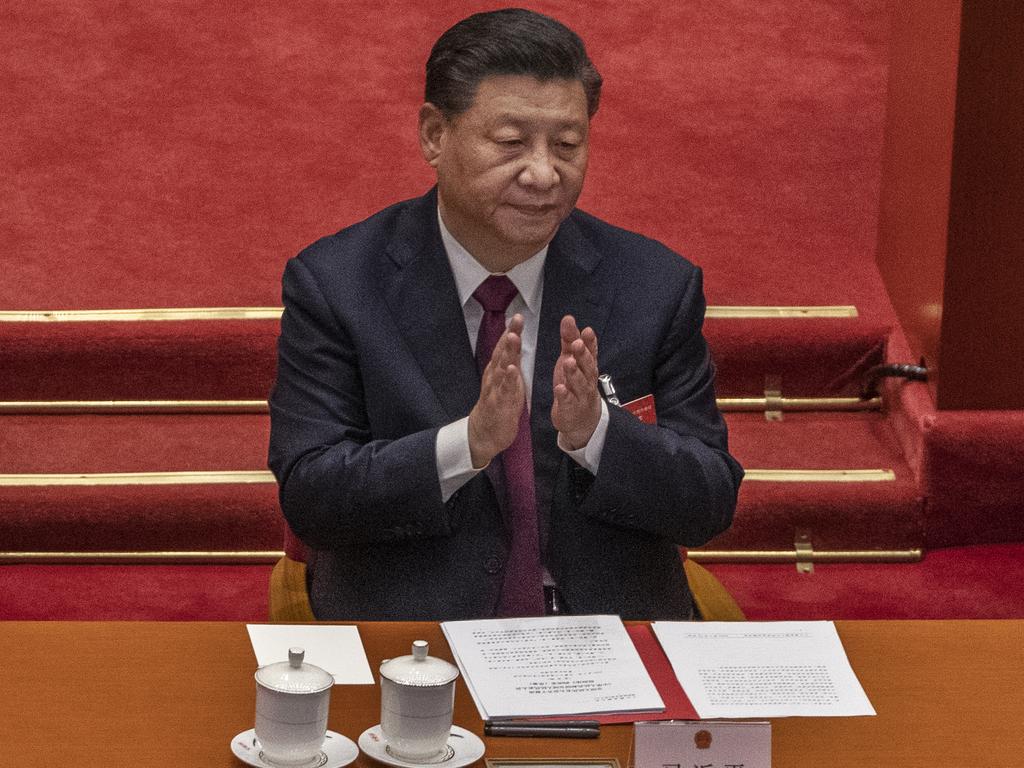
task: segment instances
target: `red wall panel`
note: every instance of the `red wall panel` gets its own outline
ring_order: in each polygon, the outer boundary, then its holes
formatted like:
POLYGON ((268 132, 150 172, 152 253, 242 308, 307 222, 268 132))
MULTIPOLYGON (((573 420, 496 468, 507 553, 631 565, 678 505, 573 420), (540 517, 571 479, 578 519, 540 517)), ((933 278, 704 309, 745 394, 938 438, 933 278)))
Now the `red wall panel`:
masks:
POLYGON ((893 26, 877 256, 878 266, 912 350, 928 367, 933 397, 939 409, 1024 409, 1024 226, 1024 4, 1007 0, 962 4, 957 0, 902 0, 893 6, 893 26))
POLYGON ((951 185, 947 260, 939 358, 940 364, 937 406, 941 409, 1024 408, 1024 4, 1013 0, 966 3, 963 10, 951 185))
POLYGON ((924 358, 929 368, 937 368, 946 253, 950 179, 956 93, 957 56, 960 26, 960 2, 911 1, 894 4, 881 194, 877 263, 913 353, 924 358))

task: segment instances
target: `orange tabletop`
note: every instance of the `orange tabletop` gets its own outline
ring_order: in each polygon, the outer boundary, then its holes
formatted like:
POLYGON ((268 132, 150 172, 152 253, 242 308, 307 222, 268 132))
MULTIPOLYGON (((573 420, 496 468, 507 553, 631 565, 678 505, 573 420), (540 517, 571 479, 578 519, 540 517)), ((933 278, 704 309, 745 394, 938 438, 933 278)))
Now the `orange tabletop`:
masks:
MULTIPOLYGON (((240 766, 230 751, 230 738, 253 726, 256 664, 244 623, 86 622, 0 622, 0 766, 240 766)), ((1024 621, 869 621, 836 623, 853 668, 878 713, 876 717, 830 718, 781 718, 772 720, 773 766, 783 768, 1016 766, 1024 764, 1024 621)), ((630 764, 631 725, 604 726, 598 740, 485 738, 488 757, 561 758, 617 757, 624 768, 630 764)), ((385 658, 407 654, 413 639, 427 639, 435 655, 452 658, 438 626, 431 623, 360 623, 359 630, 373 669, 385 658)), ((328 727, 355 740, 365 729, 379 722, 379 685, 334 686, 328 727)), ((456 693, 455 723, 482 736, 482 722, 462 681, 456 693)), ((369 768, 377 764, 361 755, 355 765, 369 768)))

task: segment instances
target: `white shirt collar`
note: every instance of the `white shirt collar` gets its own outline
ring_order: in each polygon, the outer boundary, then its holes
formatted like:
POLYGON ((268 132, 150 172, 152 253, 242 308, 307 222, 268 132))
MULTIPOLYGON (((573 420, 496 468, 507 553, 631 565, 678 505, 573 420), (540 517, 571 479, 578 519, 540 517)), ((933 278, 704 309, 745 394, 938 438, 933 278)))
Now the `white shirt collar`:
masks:
MULTIPOLYGON (((446 227, 438 209, 438 220, 443 243, 454 276, 461 305, 464 306, 474 292, 491 273, 472 256, 455 238, 446 227)), ((543 271, 548 249, 546 244, 542 249, 525 261, 519 264, 504 274, 513 282, 531 313, 539 314, 543 279, 543 271)))

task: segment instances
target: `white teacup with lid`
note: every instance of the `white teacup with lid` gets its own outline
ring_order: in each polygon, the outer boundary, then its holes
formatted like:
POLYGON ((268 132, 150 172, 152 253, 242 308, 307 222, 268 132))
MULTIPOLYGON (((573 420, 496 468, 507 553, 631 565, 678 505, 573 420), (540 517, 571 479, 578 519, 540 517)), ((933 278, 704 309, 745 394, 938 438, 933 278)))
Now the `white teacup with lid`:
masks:
POLYGON ((455 683, 460 671, 454 665, 442 659, 428 655, 429 646, 426 640, 416 640, 412 646, 412 655, 383 661, 380 666, 381 684, 381 732, 389 752, 396 757, 412 761, 423 761, 435 757, 446 748, 452 725, 455 683))
POLYGON ((325 738, 333 676, 318 666, 303 662, 304 648, 289 648, 289 660, 260 667, 255 674, 257 686, 255 734, 262 751, 262 757, 268 762, 284 766, 298 766, 316 761, 325 738))

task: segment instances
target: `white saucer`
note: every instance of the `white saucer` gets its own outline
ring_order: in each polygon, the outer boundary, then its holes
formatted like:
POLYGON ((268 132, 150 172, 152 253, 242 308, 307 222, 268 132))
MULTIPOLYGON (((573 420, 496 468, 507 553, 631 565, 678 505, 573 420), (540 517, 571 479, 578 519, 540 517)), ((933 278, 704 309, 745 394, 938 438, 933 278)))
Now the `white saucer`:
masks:
POLYGON ((380 725, 375 725, 362 733, 358 740, 359 748, 369 757, 390 766, 398 768, 422 768, 422 766, 440 766, 444 768, 461 768, 478 760, 484 755, 485 749, 483 741, 473 733, 453 724, 447 750, 436 757, 423 761, 414 761, 396 757, 389 752, 382 735, 380 725))
MULTIPOLYGON (((341 768, 353 762, 359 754, 359 749, 353 741, 335 732, 327 730, 319 758, 302 765, 301 768, 341 768)), ((231 742, 231 749, 234 755, 247 764, 261 768, 283 768, 279 764, 267 761, 263 756, 253 728, 237 735, 231 742)))

